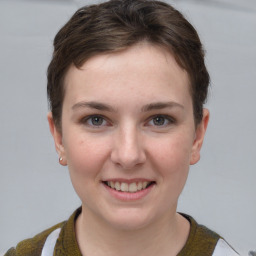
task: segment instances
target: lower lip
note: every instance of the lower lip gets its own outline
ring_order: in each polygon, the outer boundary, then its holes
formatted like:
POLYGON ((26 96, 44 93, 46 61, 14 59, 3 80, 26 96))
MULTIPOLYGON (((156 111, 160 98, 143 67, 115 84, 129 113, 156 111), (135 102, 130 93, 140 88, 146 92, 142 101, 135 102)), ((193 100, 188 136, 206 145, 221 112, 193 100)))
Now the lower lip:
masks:
POLYGON ((141 191, 133 192, 124 192, 115 190, 103 183, 104 186, 112 196, 120 200, 125 201, 132 201, 139 200, 147 196, 155 185, 155 184, 150 185, 148 188, 140 190, 141 191))

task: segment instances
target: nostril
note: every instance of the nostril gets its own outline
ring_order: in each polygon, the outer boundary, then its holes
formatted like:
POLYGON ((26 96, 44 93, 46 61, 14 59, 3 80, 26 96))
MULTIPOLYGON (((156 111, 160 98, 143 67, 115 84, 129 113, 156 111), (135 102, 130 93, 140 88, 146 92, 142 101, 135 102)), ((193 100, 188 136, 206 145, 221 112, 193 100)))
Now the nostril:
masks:
POLYGON ((114 153, 111 158, 113 162, 114 163, 120 166, 125 170, 129 170, 135 168, 135 167, 140 165, 144 163, 145 161, 145 157, 142 156, 138 154, 139 155, 131 154, 118 154, 114 155, 114 153))
POLYGON ((146 157, 143 146, 140 139, 136 129, 136 126, 128 124, 124 128, 120 128, 120 133, 118 133, 118 137, 116 138, 115 139, 111 154, 111 158, 112 162, 120 166, 124 169, 129 170, 129 169, 133 169, 135 166, 140 165, 145 162, 146 158, 146 157))

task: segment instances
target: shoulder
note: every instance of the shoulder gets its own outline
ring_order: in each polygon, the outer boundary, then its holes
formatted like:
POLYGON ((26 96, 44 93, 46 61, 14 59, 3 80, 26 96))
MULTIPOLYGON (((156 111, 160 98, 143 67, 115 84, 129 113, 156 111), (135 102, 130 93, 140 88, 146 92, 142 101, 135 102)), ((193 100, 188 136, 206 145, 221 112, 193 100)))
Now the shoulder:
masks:
POLYGON ((195 255, 214 256, 226 255, 229 256, 239 256, 225 241, 220 235, 203 225, 198 224, 191 216, 184 214, 181 215, 186 218, 190 223, 190 227, 191 225, 189 236, 185 246, 179 255, 179 256, 186 255, 197 256, 195 255))
POLYGON ((62 222, 38 234, 32 238, 24 240, 17 244, 16 248, 14 248, 14 247, 8 250, 4 256, 25 256, 23 255, 30 256, 37 256, 41 255, 41 252, 44 245, 45 241, 50 233, 52 233, 55 229, 59 228, 63 228, 61 227, 67 222, 62 222))
POLYGON ((240 255, 236 252, 234 250, 225 240, 221 239, 219 239, 214 251, 213 256, 220 256, 224 255, 231 256, 238 256, 240 255))
POLYGON ((203 250, 207 250, 211 251, 210 255, 215 256, 224 256, 222 255, 231 256, 238 256, 238 255, 232 247, 219 235, 215 232, 202 225, 198 225, 198 231, 196 242, 196 244, 199 244, 201 240, 203 242, 202 246, 204 247, 203 250), (213 249, 213 253, 212 250, 212 248, 213 249))
POLYGON ((56 242, 56 249, 59 253, 55 255, 63 255, 63 251, 67 252, 67 249, 71 252, 66 255, 73 255, 74 250, 75 251, 79 252, 79 248, 76 242, 75 233, 75 229, 74 231, 75 226, 74 224, 76 219, 81 212, 81 206, 70 216, 68 220, 60 223, 38 234, 32 238, 21 241, 15 248, 10 248, 4 256, 41 256, 43 248, 48 237, 53 238, 57 236, 58 238, 56 242), (56 234, 56 232, 59 228, 59 230, 56 234))

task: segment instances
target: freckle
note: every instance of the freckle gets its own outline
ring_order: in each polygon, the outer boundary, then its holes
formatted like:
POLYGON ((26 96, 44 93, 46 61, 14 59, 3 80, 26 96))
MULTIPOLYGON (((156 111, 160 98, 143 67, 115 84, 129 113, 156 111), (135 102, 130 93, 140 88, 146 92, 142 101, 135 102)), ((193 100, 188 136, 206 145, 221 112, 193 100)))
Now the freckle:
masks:
POLYGON ((78 143, 81 145, 84 144, 84 140, 82 140, 78 143))

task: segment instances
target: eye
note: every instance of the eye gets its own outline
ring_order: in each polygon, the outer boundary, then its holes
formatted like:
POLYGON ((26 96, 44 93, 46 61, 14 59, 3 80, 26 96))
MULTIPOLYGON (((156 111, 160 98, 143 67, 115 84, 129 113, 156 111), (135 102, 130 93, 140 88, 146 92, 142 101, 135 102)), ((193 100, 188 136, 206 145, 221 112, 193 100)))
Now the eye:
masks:
POLYGON ((83 118, 83 122, 87 124, 88 126, 97 127, 105 126, 107 125, 107 121, 104 119, 105 118, 99 115, 93 115, 88 117, 87 116, 84 120, 83 118))
POLYGON ((163 127, 167 126, 172 123, 174 123, 174 121, 171 117, 163 115, 158 115, 154 116, 149 122, 149 125, 152 126, 158 126, 163 127))

